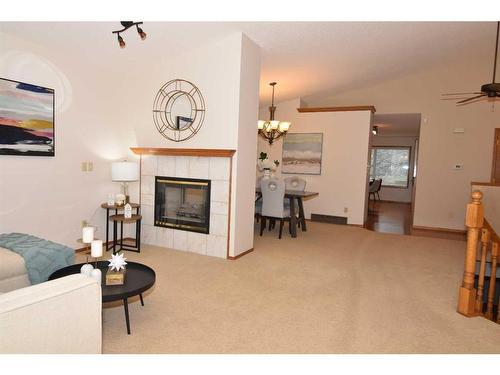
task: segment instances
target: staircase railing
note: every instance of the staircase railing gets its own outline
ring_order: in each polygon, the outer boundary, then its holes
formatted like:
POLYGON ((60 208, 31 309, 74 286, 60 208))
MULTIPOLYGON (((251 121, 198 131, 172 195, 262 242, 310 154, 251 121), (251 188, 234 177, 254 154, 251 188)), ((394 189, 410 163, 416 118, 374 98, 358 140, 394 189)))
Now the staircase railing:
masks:
POLYGON ((489 223, 484 217, 484 210, 482 202, 483 195, 481 191, 476 190, 471 195, 471 201, 467 206, 466 218, 467 238, 464 272, 462 284, 459 290, 458 307, 458 312, 468 317, 479 316, 483 316, 488 319, 500 323, 500 315, 498 311, 497 281, 500 281, 497 277, 497 267, 500 238, 489 223))

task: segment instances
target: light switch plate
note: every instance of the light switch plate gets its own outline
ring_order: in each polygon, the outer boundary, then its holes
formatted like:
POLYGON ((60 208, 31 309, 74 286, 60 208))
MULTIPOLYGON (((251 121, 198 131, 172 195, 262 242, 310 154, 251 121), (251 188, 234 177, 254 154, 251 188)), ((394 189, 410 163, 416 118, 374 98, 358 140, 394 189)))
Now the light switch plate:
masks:
POLYGON ((453 133, 456 134, 461 134, 465 133, 465 129, 463 128, 454 128, 453 133))

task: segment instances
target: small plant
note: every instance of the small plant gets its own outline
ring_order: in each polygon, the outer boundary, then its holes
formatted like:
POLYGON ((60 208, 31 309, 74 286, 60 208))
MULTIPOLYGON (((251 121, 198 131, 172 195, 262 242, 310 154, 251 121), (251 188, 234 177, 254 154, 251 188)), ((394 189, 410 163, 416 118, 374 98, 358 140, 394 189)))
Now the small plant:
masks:
POLYGON ((274 160, 274 163, 277 169, 278 165, 279 167, 280 162, 278 160, 274 160))
POLYGON ((265 152, 260 152, 259 160, 263 160, 262 161, 266 159, 267 159, 267 153, 265 152))

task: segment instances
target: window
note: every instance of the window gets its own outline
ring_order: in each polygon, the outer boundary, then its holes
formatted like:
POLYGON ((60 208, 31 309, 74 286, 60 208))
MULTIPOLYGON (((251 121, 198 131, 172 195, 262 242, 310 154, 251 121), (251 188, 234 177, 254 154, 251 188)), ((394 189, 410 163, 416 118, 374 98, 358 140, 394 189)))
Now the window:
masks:
POLYGON ((382 186, 402 188, 407 188, 409 179, 410 147, 373 147, 371 157, 370 178, 375 179, 382 179, 382 186))

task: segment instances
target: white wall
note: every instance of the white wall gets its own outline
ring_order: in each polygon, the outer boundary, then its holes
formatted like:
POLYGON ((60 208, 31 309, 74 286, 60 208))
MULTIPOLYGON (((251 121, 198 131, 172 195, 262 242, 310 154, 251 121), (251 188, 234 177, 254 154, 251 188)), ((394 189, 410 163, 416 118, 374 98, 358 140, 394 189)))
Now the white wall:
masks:
POLYGON ((233 182, 231 194, 231 230, 230 255, 234 256, 253 247, 253 223, 253 202, 254 191, 249 195, 248 177, 237 171, 239 169, 254 175, 255 163, 249 163, 248 155, 255 155, 256 147, 256 134, 255 127, 258 111, 258 96, 260 68, 260 50, 254 43, 241 33, 235 33, 173 59, 169 54, 162 62, 148 66, 147 71, 143 65, 126 66, 128 78, 133 83, 129 89, 122 92, 124 102, 131 104, 122 113, 121 124, 134 130, 136 142, 133 146, 144 147, 193 148, 217 148, 238 150, 233 158, 233 182), (199 88, 204 98, 206 108, 203 126, 194 137, 186 141, 176 143, 165 138, 159 134, 152 120, 152 103, 157 92, 163 84, 174 78, 182 78, 192 82, 199 88))
POLYGON ((410 147, 409 181, 407 188, 398 188, 383 186, 379 193, 381 199, 383 200, 399 202, 411 202, 412 197, 413 181, 412 177, 413 175, 415 159, 415 142, 418 137, 394 136, 385 136, 377 135, 372 137, 372 146, 399 146, 410 147))
POLYGON ((120 185, 111 182, 110 162, 127 154, 128 145, 136 142, 133 133, 117 121, 117 113, 123 105, 113 94, 113 84, 120 79, 113 70, 104 71, 89 64, 80 62, 77 56, 69 56, 55 48, 44 47, 0 33, 0 77, 31 83, 55 89, 56 112, 55 117, 55 157, 10 156, 0 155, 0 232, 26 232, 74 247, 82 247, 75 242, 81 235, 81 220, 86 219, 99 226, 98 237, 104 238, 105 211, 98 206, 105 201, 108 193, 120 192, 120 185), (81 172, 81 161, 93 161, 94 172, 81 172))
POLYGON ((379 113, 422 113, 422 118, 419 143, 418 179, 415 202, 414 225, 419 226, 456 229, 464 229, 465 209, 469 196, 471 181, 490 181, 494 127, 500 127, 500 111, 498 101, 494 112, 491 102, 476 103, 464 106, 456 106, 454 102, 441 100, 441 93, 478 91, 481 84, 491 81, 491 62, 474 56, 464 56, 461 60, 445 65, 351 91, 328 97, 305 98, 311 106, 335 106, 365 104, 373 104, 379 113), (465 134, 453 134, 453 128, 465 128, 465 134), (464 170, 453 170, 454 163, 463 163, 464 170))
MULTIPOLYGON (((255 154, 255 142, 239 142, 239 134, 244 135, 249 123, 257 119, 258 81, 258 49, 238 32, 188 52, 176 51, 175 55, 166 52, 163 60, 151 59, 139 49, 126 48, 115 55, 107 62, 110 70, 94 67, 80 56, 69 56, 49 45, 40 46, 0 33, 1 54, 0 76, 51 87, 56 89, 56 158, 0 156, 0 232, 16 231, 30 233, 72 246, 81 246, 74 242, 80 236, 80 220, 87 219, 99 227, 98 237, 104 238, 103 228, 105 211, 99 207, 110 192, 119 192, 119 185, 110 182, 110 161, 125 158, 139 160, 128 148, 134 146, 155 147, 208 148, 238 149, 234 161, 238 165, 238 152, 255 154), (152 105, 157 91, 165 82, 176 78, 182 78, 193 82, 201 91, 205 99, 206 113, 204 124, 198 134, 189 141, 176 143, 161 136, 155 128, 152 118, 152 105), (80 161, 89 160, 94 161, 94 172, 80 172, 80 161), (120 60, 120 53, 138 54, 134 64, 120 60), (244 83, 245 88, 240 91, 240 81, 244 83), (242 47, 244 57, 249 59, 242 63, 242 47), (257 83, 253 87, 249 82, 255 79, 257 83)), ((253 247, 248 241, 254 227, 243 227, 235 236, 235 242, 241 237, 242 245, 233 244, 233 248, 253 247)), ((251 213, 242 208, 231 217, 234 225, 240 212, 244 221, 251 213)), ((131 197, 138 200, 138 183, 131 185, 131 197)), ((233 203, 239 188, 233 186, 233 203)), ((237 179, 235 184, 244 183, 244 179, 237 179)), ((82 53, 91 53, 87 48, 82 53)))
MULTIPOLYGON (((367 166, 371 118, 371 111, 300 113, 296 110, 301 104, 300 99, 293 100, 276 104, 277 108, 275 118, 279 120, 292 122, 289 133, 323 133, 323 147, 321 175, 297 175, 307 180, 306 190, 319 192, 319 196, 305 201, 304 206, 306 215, 309 219, 311 213, 347 217, 348 223, 360 225, 364 224, 366 190, 367 186, 367 166), (348 212, 343 212, 346 207, 348 212)), ((271 160, 282 160, 282 140, 275 141, 271 146, 260 136, 257 150, 267 152, 271 160)), ((269 119, 268 108, 261 108, 259 119, 269 119)), ((281 167, 279 167, 276 175, 281 176, 281 167)), ((281 177, 293 176, 285 174, 281 177)))
POLYGON ((235 218, 234 223, 231 227, 231 238, 230 255, 235 256, 253 248, 254 202, 255 197, 254 180, 256 165, 254 158, 257 148, 256 124, 258 120, 260 64, 260 48, 243 34, 241 52, 241 67, 240 76, 239 99, 238 140, 233 172, 234 197, 231 208, 231 217, 235 218))

